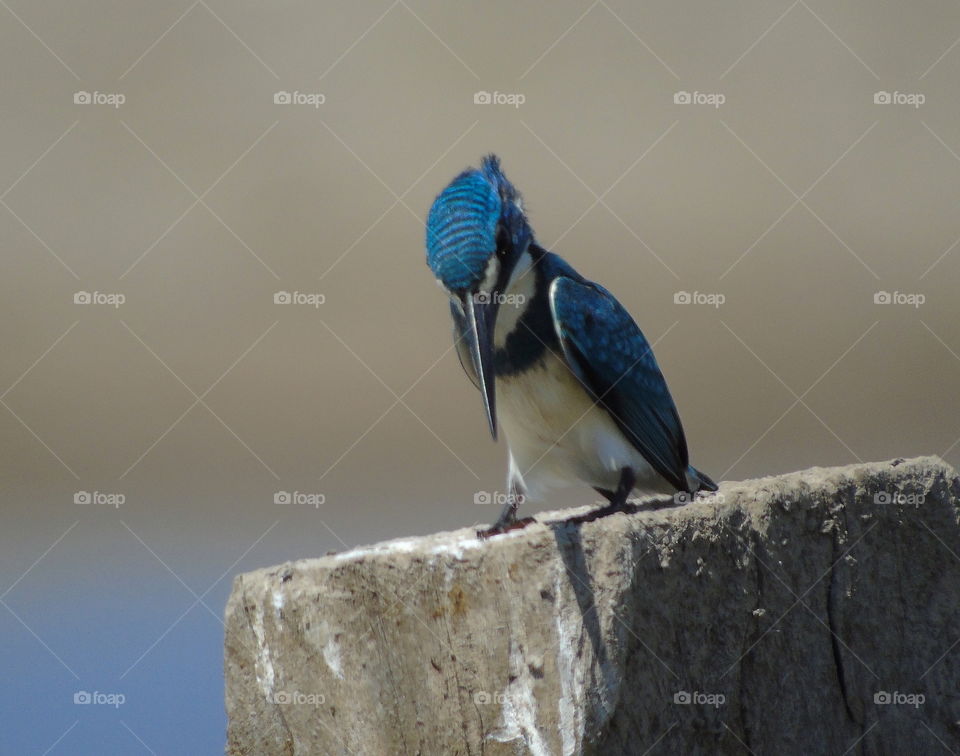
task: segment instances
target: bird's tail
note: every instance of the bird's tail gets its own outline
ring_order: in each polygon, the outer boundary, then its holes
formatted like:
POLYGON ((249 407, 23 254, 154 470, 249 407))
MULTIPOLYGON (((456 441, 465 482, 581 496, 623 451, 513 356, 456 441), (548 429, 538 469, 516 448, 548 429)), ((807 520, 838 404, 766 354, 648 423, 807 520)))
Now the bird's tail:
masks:
POLYGON ((718 490, 718 486, 710 477, 690 465, 687 470, 687 481, 690 492, 695 493, 698 491, 714 492, 718 490))

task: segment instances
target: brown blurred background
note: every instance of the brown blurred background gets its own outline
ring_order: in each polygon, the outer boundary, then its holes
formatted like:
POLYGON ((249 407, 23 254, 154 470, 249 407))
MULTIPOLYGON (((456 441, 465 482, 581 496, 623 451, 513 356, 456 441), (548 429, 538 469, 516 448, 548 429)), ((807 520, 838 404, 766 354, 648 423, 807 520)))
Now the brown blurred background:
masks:
MULTIPOLYGON (((0 2, 3 117, 0 127, 0 242, 3 252, 0 387, 2 673, 17 684, 4 691, 0 752, 213 752, 223 747, 219 617, 234 573, 380 539, 491 521, 497 507, 474 505, 476 491, 503 489, 505 449, 490 442, 477 395, 452 353, 446 301, 423 263, 423 216, 436 193, 462 168, 494 150, 524 198, 539 241, 612 290, 633 313, 655 348, 682 415, 695 464, 719 480, 932 452, 960 462, 960 251, 960 45, 960 6, 954 2, 890 3, 525 2, 136 2, 0 2), (74 705, 76 691, 123 692, 121 707, 74 705), (273 503, 278 491, 322 496, 322 505, 273 503), (74 303, 77 292, 124 296, 122 305, 74 303), (81 492, 123 495, 122 505, 74 503, 81 492), (305 293, 321 304, 274 304, 276 292, 305 293), (681 304, 684 292, 721 304, 681 304)), ((560 493, 549 507, 593 502, 592 491, 560 493)))

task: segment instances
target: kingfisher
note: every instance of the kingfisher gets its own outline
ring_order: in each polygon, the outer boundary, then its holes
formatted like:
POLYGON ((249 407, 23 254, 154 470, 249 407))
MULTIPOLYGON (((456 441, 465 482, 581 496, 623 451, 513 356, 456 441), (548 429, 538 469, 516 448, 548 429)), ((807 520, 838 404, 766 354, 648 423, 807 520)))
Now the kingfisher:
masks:
POLYGON ((717 491, 717 484, 689 463, 687 445, 679 414, 649 343, 631 316, 607 289, 582 277, 567 261, 537 244, 519 193, 507 179, 496 155, 487 155, 476 168, 463 170, 434 200, 426 222, 426 261, 449 300, 455 346, 464 371, 481 393, 488 426, 495 441, 501 428, 509 448, 506 504, 494 526, 477 532, 483 538, 523 526, 532 519, 518 520, 518 506, 527 499, 542 500, 550 489, 580 484, 594 488, 608 503, 594 514, 598 517, 627 509, 629 496, 717 491))

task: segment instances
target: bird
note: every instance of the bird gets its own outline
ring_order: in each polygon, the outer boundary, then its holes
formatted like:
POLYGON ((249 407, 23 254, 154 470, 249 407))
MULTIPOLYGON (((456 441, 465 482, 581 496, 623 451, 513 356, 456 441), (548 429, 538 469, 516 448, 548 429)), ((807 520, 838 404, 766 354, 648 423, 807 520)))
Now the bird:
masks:
POLYGON ((520 194, 504 174, 497 155, 483 156, 479 168, 464 169, 435 197, 426 220, 426 263, 448 296, 454 341, 462 368, 481 394, 488 427, 495 442, 501 428, 509 447, 506 502, 496 523, 477 534, 487 538, 528 524, 533 518, 517 519, 518 507, 527 500, 542 501, 550 490, 582 484, 592 487, 608 501, 596 517, 627 510, 631 495, 689 494, 717 491, 716 483, 689 463, 687 444, 680 417, 650 345, 631 315, 606 288, 583 277, 566 260, 537 243, 520 194))

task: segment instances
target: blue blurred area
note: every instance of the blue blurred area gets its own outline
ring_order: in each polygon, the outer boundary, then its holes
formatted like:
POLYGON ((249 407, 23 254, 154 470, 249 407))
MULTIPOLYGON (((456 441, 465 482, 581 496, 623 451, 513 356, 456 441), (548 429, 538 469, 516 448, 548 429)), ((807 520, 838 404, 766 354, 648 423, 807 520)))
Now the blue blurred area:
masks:
MULTIPOLYGON (((0 752, 7 754, 44 753, 63 734, 63 739, 56 752, 86 754, 149 752, 136 738, 156 753, 207 754, 222 752, 226 720, 222 702, 222 626, 201 607, 190 611, 162 640, 158 628, 170 626, 186 609, 192 599, 170 597, 169 583, 154 576, 137 576, 138 597, 114 595, 104 600, 99 585, 67 582, 62 587, 72 601, 61 603, 68 596, 60 592, 42 597, 42 601, 9 600, 11 606, 29 626, 29 631, 6 609, 0 617, 0 676, 9 683, 0 689, 0 708, 4 713, 4 726, 0 731, 0 752), (125 676, 121 675, 157 641, 157 645, 125 676), (57 613, 44 612, 44 606, 58 606, 57 613), (85 692, 92 701, 83 705, 85 692)), ((223 605, 225 588, 210 597, 211 606, 223 605)))
POLYGON ((223 611, 235 576, 242 572, 386 538, 469 524, 479 512, 468 502, 431 513, 422 505, 396 506, 394 514, 376 517, 377 510, 335 506, 328 509, 279 507, 258 499, 228 512, 222 503, 201 500, 114 509, 96 510, 61 503, 47 506, 50 517, 37 518, 37 507, 10 508, 5 517, 14 526, 0 533, 0 595, 6 590, 0 609, 0 678, 8 683, 0 687, 0 754, 60 753, 101 755, 146 753, 209 754, 224 752, 226 724, 223 672, 223 611))

